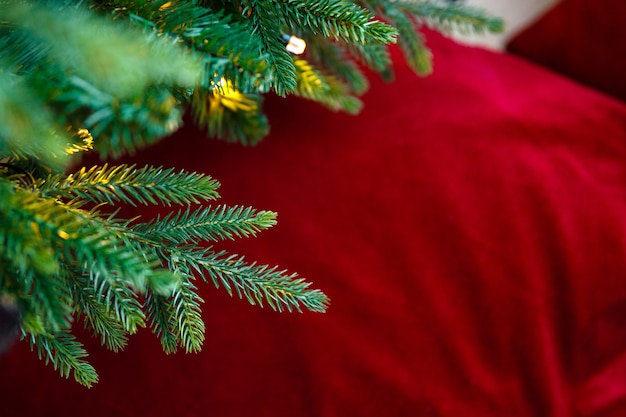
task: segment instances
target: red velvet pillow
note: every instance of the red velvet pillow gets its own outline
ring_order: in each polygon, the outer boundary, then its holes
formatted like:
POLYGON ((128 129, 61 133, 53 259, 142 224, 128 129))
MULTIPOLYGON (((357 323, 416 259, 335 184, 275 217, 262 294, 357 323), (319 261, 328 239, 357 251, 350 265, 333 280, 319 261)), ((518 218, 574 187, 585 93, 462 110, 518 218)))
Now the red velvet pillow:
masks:
POLYGON ((327 111, 315 104, 296 99, 269 99, 267 105, 272 127, 271 135, 254 149, 212 141, 190 126, 136 157, 135 162, 159 164, 209 173, 222 182, 223 201, 279 211, 279 225, 256 238, 230 242, 223 247, 264 263, 277 264, 308 278, 333 299, 328 314, 280 314, 254 307, 201 283, 208 336, 201 354, 164 356, 157 339, 146 331, 132 337, 126 351, 115 355, 98 346, 97 340, 84 338, 102 380, 91 391, 61 378, 20 343, 0 359, 1 416, 302 417, 553 417, 626 415, 626 106, 515 57, 462 46, 429 32, 436 72, 425 80, 417 77, 398 59, 396 82, 388 85, 374 78, 362 114, 356 117, 327 111))
POLYGON ((511 40, 508 46, 509 51, 529 59, 539 64, 564 74, 583 83, 626 101, 626 2, 622 0, 605 0, 601 1, 583 0, 563 0, 538 21, 511 40))

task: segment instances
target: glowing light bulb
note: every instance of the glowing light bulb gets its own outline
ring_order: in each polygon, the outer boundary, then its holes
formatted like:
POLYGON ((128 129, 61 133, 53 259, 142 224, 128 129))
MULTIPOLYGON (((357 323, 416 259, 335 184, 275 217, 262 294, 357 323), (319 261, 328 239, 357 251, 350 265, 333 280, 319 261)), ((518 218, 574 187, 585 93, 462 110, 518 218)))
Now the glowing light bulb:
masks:
POLYGON ((296 55, 300 55, 305 52, 306 47, 306 43, 304 40, 293 35, 286 35, 285 38, 287 42, 286 49, 290 52, 296 55))

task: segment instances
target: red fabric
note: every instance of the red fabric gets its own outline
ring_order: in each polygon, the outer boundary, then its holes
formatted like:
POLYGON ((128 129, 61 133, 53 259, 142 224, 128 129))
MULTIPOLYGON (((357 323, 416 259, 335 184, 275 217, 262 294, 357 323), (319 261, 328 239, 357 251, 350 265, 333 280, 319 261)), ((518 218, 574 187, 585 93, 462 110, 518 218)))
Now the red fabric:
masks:
POLYGON ((626 2, 622 0, 563 0, 536 22, 512 39, 507 47, 510 52, 523 56, 541 65, 552 69, 588 85, 626 101, 626 56, 624 45, 626 38, 626 2))
POLYGON ((255 238, 224 244, 224 248, 270 264, 278 264, 311 280, 333 299, 327 314, 278 314, 228 297, 224 291, 201 284, 208 338, 201 354, 163 355, 158 340, 145 330, 132 338, 126 351, 116 354, 99 347, 96 340, 85 338, 102 381, 89 390, 61 378, 20 343, 0 360, 1 416, 278 417, 414 416, 419 417, 618 417, 626 414, 626 105, 513 57, 457 45, 437 35, 428 34, 435 58, 435 74, 421 80, 398 59, 396 81, 389 85, 374 79, 360 117, 331 113, 317 105, 293 98, 267 100, 272 134, 254 149, 207 140, 191 126, 139 155, 135 160, 209 173, 222 182, 223 201, 279 211, 279 225, 255 238))

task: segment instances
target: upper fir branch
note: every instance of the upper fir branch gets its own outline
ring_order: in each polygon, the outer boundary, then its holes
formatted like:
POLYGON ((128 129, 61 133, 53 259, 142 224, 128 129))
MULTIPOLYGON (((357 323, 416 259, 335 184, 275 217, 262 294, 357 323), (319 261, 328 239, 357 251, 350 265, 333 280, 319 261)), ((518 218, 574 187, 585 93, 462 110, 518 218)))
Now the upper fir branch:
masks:
MULTIPOLYGON (((36 158, 53 167, 60 170, 70 160, 64 149, 69 139, 63 132, 43 98, 38 97, 38 92, 33 90, 29 84, 30 77, 12 74, 5 71, 10 64, 3 60, 1 56, 3 46, 0 42, 0 158, 15 156, 36 158)), ((13 63, 17 65, 22 65, 18 62, 13 63)))
POLYGON ((410 12, 426 22, 435 26, 441 30, 448 31, 457 30, 463 32, 470 32, 481 33, 487 31, 496 33, 501 32, 504 28, 504 23, 502 19, 494 16, 482 9, 462 4, 452 4, 445 2, 435 0, 415 1, 400 0, 392 2, 388 7, 395 7, 406 10, 410 12))
POLYGON ((397 32, 393 27, 375 19, 375 17, 371 12, 352 3, 341 0, 323 0, 313 1, 291 0, 277 0, 275 5, 279 6, 282 14, 289 25, 300 30, 308 30, 315 34, 321 34, 326 37, 351 43, 364 44, 369 44, 373 43, 382 44, 394 43, 397 32))
POLYGON ((260 40, 262 46, 261 51, 265 56, 271 70, 269 75, 272 79, 272 85, 276 93, 281 96, 285 96, 295 90, 296 86, 296 72, 292 57, 283 44, 281 27, 284 23, 282 17, 276 8, 278 6, 273 2, 254 0, 250 0, 249 4, 242 10, 242 15, 247 16, 248 21, 252 35, 256 37, 260 40))
POLYGON ((167 169, 160 167, 145 166, 137 169, 135 165, 119 165, 110 167, 106 164, 102 166, 95 166, 89 169, 83 168, 71 175, 53 175, 38 183, 39 191, 43 196, 60 197, 71 199, 76 197, 97 203, 109 203, 124 202, 132 205, 141 204, 189 204, 219 198, 217 191, 219 183, 206 175, 182 171, 176 172, 171 168, 167 169))
POLYGON ((165 82, 173 85, 194 86, 200 75, 199 61, 195 55, 189 53, 173 38, 142 33, 129 25, 94 13, 88 8, 61 2, 9 2, 9 6, 4 7, 3 16, 18 27, 35 35, 50 46, 50 58, 63 67, 76 73, 98 87, 119 97, 133 97, 152 84, 165 82))
POLYGON ((203 74, 199 85, 204 88, 213 88, 223 78, 227 79, 244 92, 263 92, 269 90, 268 63, 258 52, 262 46, 257 37, 251 36, 248 25, 236 20, 222 10, 215 11, 194 2, 175 2, 164 0, 141 2, 124 0, 98 2, 96 7, 118 15, 123 15, 148 30, 152 30, 162 34, 176 36, 188 47, 201 55, 203 62, 203 74))
POLYGON ((346 46, 351 55, 355 57, 358 61, 367 67, 385 76, 391 73, 392 69, 392 61, 389 49, 384 45, 373 44, 369 45, 360 45, 354 44, 346 46))
POLYGON ((126 153, 131 153, 152 143, 175 131, 182 123, 182 102, 187 99, 190 90, 162 85, 152 85, 133 97, 122 100, 76 75, 64 76, 52 70, 50 75, 46 74, 48 68, 39 72, 33 84, 38 88, 53 79, 56 89, 50 100, 60 119, 64 120, 66 125, 76 126, 88 129, 95 139, 95 147, 103 157, 118 157, 126 153), (185 90, 185 94, 179 93, 185 90))
POLYGON ((399 41, 399 45, 409 66, 419 75, 429 75, 432 71, 432 54, 425 44, 422 34, 417 29, 415 23, 409 14, 400 8, 391 7, 384 9, 384 13, 391 22, 397 27, 400 34, 399 41))

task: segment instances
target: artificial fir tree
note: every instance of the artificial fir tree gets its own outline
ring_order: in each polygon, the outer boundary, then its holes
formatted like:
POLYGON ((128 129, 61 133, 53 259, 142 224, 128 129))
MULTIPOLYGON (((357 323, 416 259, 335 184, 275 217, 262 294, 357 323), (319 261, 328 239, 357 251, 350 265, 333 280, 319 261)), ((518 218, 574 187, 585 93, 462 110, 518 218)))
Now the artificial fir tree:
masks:
POLYGON ((420 75, 431 72, 431 57, 418 28, 424 24, 443 30, 498 31, 503 24, 481 11, 449 1, 224 0, 60 0, 40 1, 5 0, 0 3, 0 301, 19 310, 20 334, 45 362, 50 362, 60 373, 88 386, 97 381, 97 374, 85 359, 86 352, 71 330, 78 319, 110 349, 117 351, 125 347, 129 336, 146 325, 156 334, 166 352, 199 350, 205 337, 196 280, 211 283, 254 304, 267 305, 276 310, 324 311, 328 303, 326 296, 297 275, 214 249, 217 240, 251 236, 275 224, 275 213, 242 206, 203 205, 218 198, 218 182, 204 173, 192 173, 164 167, 101 164, 90 168, 76 168, 83 152, 96 152, 104 159, 130 154, 178 129, 187 110, 208 136, 252 145, 266 135, 270 127, 261 107, 264 94, 295 95, 314 100, 332 109, 356 113, 362 105, 357 96, 367 90, 366 68, 389 80, 393 75, 388 45, 397 41, 410 66, 420 75), (168 214, 152 219, 124 219, 119 214, 120 204, 182 206, 168 214), (306 43, 306 53, 297 56, 290 47, 290 42, 306 43))

